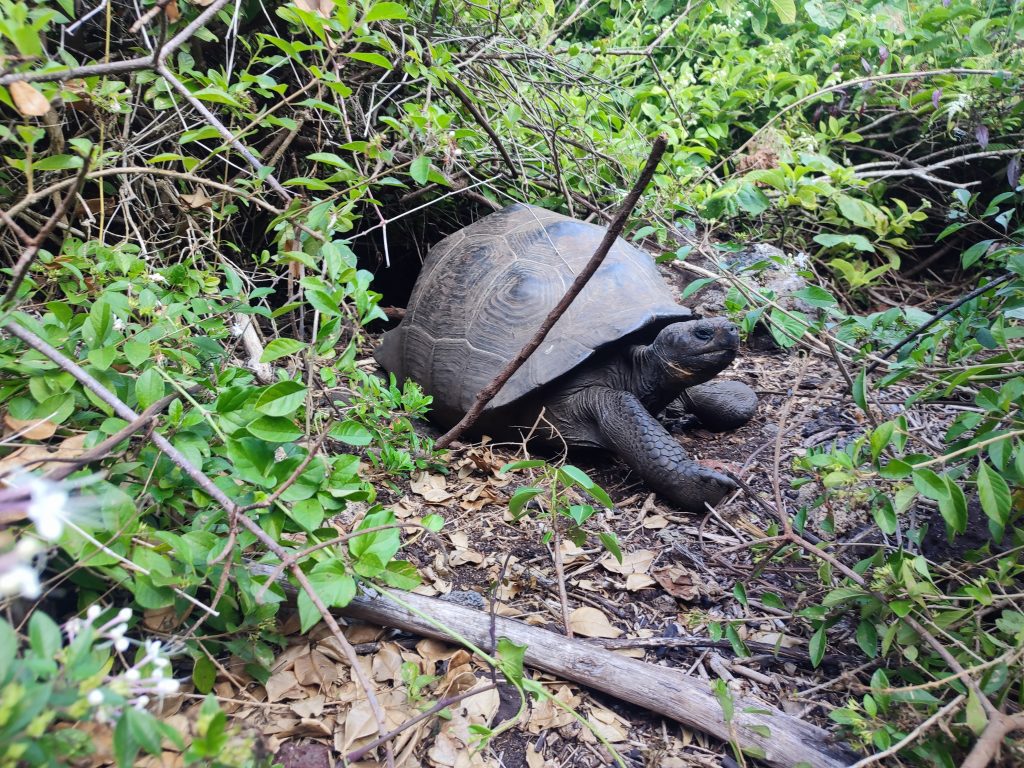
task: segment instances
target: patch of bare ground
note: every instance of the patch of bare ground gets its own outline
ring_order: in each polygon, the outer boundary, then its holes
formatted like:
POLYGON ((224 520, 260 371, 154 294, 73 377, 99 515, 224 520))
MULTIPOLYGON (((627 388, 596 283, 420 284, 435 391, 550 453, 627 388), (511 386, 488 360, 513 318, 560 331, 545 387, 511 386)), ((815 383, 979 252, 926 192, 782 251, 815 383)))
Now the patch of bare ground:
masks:
MULTIPOLYGON (((440 535, 410 534, 403 552, 424 577, 417 591, 565 634, 563 615, 569 615, 572 635, 606 644, 607 650, 678 669, 701 680, 725 680, 731 695, 745 695, 828 729, 828 711, 843 703, 873 669, 852 640, 853 627, 842 629, 818 669, 808 662, 809 625, 795 614, 820 599, 819 562, 758 543, 776 530, 773 511, 781 502, 791 514, 814 500, 816 488, 791 488, 793 461, 816 446, 855 439, 864 429, 863 418, 844 393, 844 381, 826 361, 773 352, 745 352, 724 376, 745 380, 760 392, 758 417, 740 430, 720 435, 693 427, 677 433, 687 450, 702 462, 731 471, 764 500, 760 504, 740 490, 705 515, 682 514, 653 495, 619 461, 603 456, 571 457, 611 494, 616 506, 598 512, 588 523, 589 539, 582 547, 560 540, 567 603, 564 614, 545 517, 536 510, 513 522, 506 502, 517 487, 532 482, 528 474, 500 475, 502 465, 524 456, 522 445, 462 444, 450 452, 448 474, 422 472, 404 482, 379 483, 381 498, 402 520, 413 522, 430 513, 442 514, 447 522, 440 535), (615 532, 624 554, 621 564, 598 544, 599 531, 615 532)), ((491 669, 460 647, 360 623, 345 628, 385 710, 387 728, 397 728, 445 698, 481 691, 401 731, 392 741, 395 765, 440 768, 595 768, 614 764, 613 749, 627 766, 736 766, 729 744, 573 683, 532 672, 575 715, 547 701, 521 707, 513 688, 494 686, 491 669), (500 732, 480 750, 474 726, 487 726, 500 732)), ((241 665, 222 668, 216 689, 236 722, 261 733, 266 749, 288 768, 342 764, 342 756, 374 741, 379 729, 332 636, 317 629, 304 637, 294 619, 281 630, 286 643, 266 680, 254 680, 241 665)), ((836 556, 851 562, 880 541, 864 537, 870 517, 852 496, 849 505, 816 511, 808 517, 807 530, 829 542, 836 556)), ((380 748, 351 764, 366 768, 387 764, 380 748)), ((939 408, 920 438, 947 423, 949 412, 939 408)), ((881 413, 896 407, 878 402, 881 413)))

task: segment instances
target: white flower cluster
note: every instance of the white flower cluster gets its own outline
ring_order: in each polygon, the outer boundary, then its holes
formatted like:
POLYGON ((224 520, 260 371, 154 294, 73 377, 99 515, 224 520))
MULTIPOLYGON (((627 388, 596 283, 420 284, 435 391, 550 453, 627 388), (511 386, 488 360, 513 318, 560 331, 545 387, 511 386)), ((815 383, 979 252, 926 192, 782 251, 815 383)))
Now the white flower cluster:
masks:
MULTIPOLYGON (((63 485, 27 474, 19 474, 8 480, 8 487, 0 492, 0 509, 24 510, 25 516, 32 522, 35 534, 43 541, 53 542, 61 537, 69 517, 70 499, 68 491, 63 485)), ((46 548, 38 539, 22 536, 11 550, 0 555, 0 598, 7 597, 39 598, 42 592, 37 569, 32 560, 46 548)))
MULTIPOLYGON (((111 721, 119 712, 122 704, 141 710, 148 706, 155 697, 159 700, 180 690, 180 682, 170 675, 170 663, 162 642, 158 640, 146 640, 142 645, 144 652, 134 664, 118 675, 108 678, 103 686, 90 692, 87 698, 89 704, 94 707, 97 720, 101 722, 111 721)), ((132 614, 131 609, 123 608, 111 619, 94 629, 97 642, 111 646, 118 652, 125 652, 133 642, 126 635, 132 614)), ((64 625, 70 642, 84 630, 95 622, 104 611, 98 606, 93 604, 88 610, 84 619, 73 619, 64 625)))
POLYGON ((954 116, 967 110, 971 102, 971 98, 970 94, 964 92, 957 95, 957 97, 947 106, 947 111, 950 116, 954 116))

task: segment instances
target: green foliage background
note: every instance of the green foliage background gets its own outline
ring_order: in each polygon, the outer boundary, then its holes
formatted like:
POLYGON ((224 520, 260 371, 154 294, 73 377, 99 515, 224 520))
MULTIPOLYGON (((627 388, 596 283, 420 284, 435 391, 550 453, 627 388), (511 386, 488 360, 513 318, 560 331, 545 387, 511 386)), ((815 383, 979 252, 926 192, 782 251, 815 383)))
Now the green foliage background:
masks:
MULTIPOLYGON (((1019 709, 1024 620, 1018 601, 1024 380, 1019 374, 1021 301, 1022 13, 1017 1, 733 2, 456 3, 344 2, 171 4, 137 28, 134 7, 0 0, 2 151, 0 209, 32 235, 87 168, 72 213, 43 240, 26 278, 5 301, 2 320, 34 331, 138 412, 162 404, 157 429, 290 552, 337 537, 325 521, 356 501, 369 506, 361 525, 380 529, 309 553, 300 564, 329 608, 346 605, 362 581, 409 587, 418 577, 398 556, 401 540, 391 513, 375 504, 380 485, 441 460, 410 425, 430 404, 414 386, 383 383, 359 368, 368 323, 384 317, 370 271, 374 258, 413 271, 405 221, 427 205, 450 230, 464 214, 519 199, 601 221, 631 184, 655 135, 666 134, 670 147, 630 235, 663 245, 668 258, 686 258, 675 234, 699 224, 722 244, 768 239, 809 252, 812 287, 800 295, 816 312, 787 310, 731 272, 728 308, 748 330, 765 321, 783 348, 833 339, 850 374, 853 401, 868 414, 879 391, 899 383, 906 410, 946 397, 968 405, 944 433, 922 444, 905 416, 870 422, 863 435, 846 446, 810 452, 792 472, 794 484, 816 484, 815 505, 867 505, 884 535, 908 537, 851 566, 861 581, 792 546, 760 553, 771 560, 811 562, 819 571, 798 618, 817 664, 831 643, 875 659, 867 693, 832 712, 847 736, 866 749, 885 749, 958 695, 965 698, 944 729, 931 729, 902 751, 907 763, 954 765, 1002 709, 1019 709), (992 287, 932 325, 872 377, 864 371, 873 358, 930 317, 909 305, 872 312, 873 296, 941 250, 938 264, 968 288, 993 279, 992 287), (914 549, 924 532, 906 517, 921 502, 936 505, 951 536, 965 532, 972 503, 987 519, 993 542, 963 563, 930 563, 914 549), (268 378, 243 363, 242 336, 249 322, 263 330, 268 378), (935 650, 920 629, 941 637, 954 661, 935 650), (332 450, 309 452, 321 435, 332 450)), ((4 701, 30 694, 40 703, 28 720, 0 705, 0 764, 69 759, 88 746, 66 731, 39 739, 48 723, 86 718, 88 688, 117 667, 114 658, 63 645, 52 624, 99 602, 175 612, 184 639, 176 670, 210 692, 219 655, 234 654, 260 680, 282 641, 274 626, 283 592, 247 574, 244 561, 278 562, 250 533, 232 531, 224 510, 149 440, 125 441, 114 448, 81 490, 91 509, 59 541, 45 573, 69 588, 72 602, 8 613, 0 643, 19 663, 0 667, 4 701), (216 601, 214 616, 191 601, 216 601)), ((45 356, 7 335, 0 337, 0 402, 11 419, 56 424, 51 443, 81 433, 92 448, 128 425, 104 402, 45 356)), ((149 716, 131 713, 117 729, 122 764, 161 745, 149 716)), ((211 760, 226 728, 210 707, 190 761, 211 760)), ((8 225, 0 245, 9 277, 25 247, 8 225)), ((16 524, 0 540, 6 553, 33 530, 16 524)), ((299 604, 304 630, 321 619, 307 596, 299 604)), ((762 602, 793 611, 779 596, 764 592, 762 602)), ((742 645, 728 625, 716 631, 742 645)))

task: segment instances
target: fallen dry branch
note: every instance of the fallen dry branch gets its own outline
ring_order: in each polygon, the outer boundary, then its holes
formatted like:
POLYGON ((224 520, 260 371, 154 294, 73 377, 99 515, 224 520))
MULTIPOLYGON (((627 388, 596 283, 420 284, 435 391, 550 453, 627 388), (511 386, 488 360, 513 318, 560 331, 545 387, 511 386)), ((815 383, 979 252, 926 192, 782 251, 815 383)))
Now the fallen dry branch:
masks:
MULTIPOLYGON (((735 698, 735 719, 731 725, 724 720, 721 707, 708 684, 674 669, 619 655, 596 644, 573 639, 514 620, 495 617, 495 633, 527 647, 525 662, 528 666, 592 688, 674 720, 727 742, 733 736, 741 748, 763 751, 765 763, 774 766, 793 766, 801 763, 819 768, 840 768, 856 762, 857 755, 843 746, 833 743, 828 732, 750 698, 735 698)), ((400 593, 402 601, 480 647, 491 645, 491 615, 449 602, 408 593, 400 593)), ((360 595, 343 612, 347 617, 439 639, 452 639, 445 632, 382 594, 376 596, 360 595)))

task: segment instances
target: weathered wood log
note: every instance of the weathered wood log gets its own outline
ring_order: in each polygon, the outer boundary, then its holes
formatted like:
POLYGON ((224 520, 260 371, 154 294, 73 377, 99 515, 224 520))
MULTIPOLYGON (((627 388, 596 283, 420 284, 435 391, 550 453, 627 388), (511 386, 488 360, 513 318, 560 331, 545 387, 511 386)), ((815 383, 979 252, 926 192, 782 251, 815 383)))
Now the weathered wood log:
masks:
MULTIPOLYGON (((734 740, 741 747, 763 752, 766 764, 788 768, 800 765, 816 768, 842 768, 856 761, 858 756, 844 745, 835 743, 826 731, 754 699, 739 697, 734 699, 735 713, 731 725, 725 722, 721 707, 707 682, 688 676, 679 670, 629 658, 584 641, 569 638, 518 621, 496 617, 496 635, 526 646, 525 665, 603 692, 709 734, 724 741, 734 740)), ((490 644, 491 618, 487 613, 437 599, 402 592, 398 597, 416 610, 484 649, 490 644)), ((451 641, 452 637, 384 595, 360 595, 341 612, 344 616, 421 635, 451 641)))

